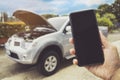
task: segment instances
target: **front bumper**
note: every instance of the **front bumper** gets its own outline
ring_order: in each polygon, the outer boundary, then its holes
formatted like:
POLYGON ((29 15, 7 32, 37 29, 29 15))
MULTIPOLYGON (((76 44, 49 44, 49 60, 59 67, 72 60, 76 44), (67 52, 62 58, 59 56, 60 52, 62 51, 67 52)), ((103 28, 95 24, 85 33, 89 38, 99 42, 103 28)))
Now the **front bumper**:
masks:
POLYGON ((34 64, 33 61, 33 59, 29 57, 31 56, 29 55, 24 54, 26 53, 22 54, 24 53, 20 54, 22 53, 17 53, 6 48, 6 53, 9 57, 10 58, 15 61, 22 64, 34 64))

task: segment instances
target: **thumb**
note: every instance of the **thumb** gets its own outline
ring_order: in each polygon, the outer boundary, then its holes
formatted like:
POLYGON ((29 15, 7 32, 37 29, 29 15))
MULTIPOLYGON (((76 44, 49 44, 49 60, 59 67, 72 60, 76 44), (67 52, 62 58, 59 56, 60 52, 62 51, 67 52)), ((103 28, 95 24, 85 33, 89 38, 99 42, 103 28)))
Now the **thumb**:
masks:
POLYGON ((107 39, 100 30, 100 36, 102 44, 104 47, 109 47, 109 43, 107 39))

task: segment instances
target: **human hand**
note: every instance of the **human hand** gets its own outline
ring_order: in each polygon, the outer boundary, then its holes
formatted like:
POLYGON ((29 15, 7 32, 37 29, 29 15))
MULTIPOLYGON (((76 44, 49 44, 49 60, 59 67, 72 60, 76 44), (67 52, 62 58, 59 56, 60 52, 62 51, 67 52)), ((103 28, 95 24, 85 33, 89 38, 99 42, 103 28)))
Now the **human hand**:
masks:
MULTIPOLYGON (((111 78, 111 77, 120 66, 119 65, 119 59, 120 61, 119 56, 117 50, 117 48, 108 42, 108 41, 100 31, 100 35, 103 46, 104 58, 105 60, 103 64, 98 64, 100 65, 96 64, 96 65, 85 66, 86 68, 87 69, 95 75, 103 79, 108 80, 111 78)), ((73 48, 74 49, 70 49, 70 53, 73 55, 75 55, 75 49, 73 48)), ((76 59, 74 59, 73 62, 73 64, 78 64, 78 60, 76 59)), ((74 44, 74 42, 72 38, 68 41, 73 44, 74 44)))

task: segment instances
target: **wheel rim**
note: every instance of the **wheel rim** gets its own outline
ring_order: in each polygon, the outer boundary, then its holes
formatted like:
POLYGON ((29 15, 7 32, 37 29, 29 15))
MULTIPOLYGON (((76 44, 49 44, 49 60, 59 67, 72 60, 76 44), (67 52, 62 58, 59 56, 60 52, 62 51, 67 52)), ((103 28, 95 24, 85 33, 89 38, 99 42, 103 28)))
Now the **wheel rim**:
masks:
POLYGON ((57 58, 54 56, 49 56, 45 61, 44 67, 47 72, 51 72, 52 71, 56 68, 57 64, 57 58))

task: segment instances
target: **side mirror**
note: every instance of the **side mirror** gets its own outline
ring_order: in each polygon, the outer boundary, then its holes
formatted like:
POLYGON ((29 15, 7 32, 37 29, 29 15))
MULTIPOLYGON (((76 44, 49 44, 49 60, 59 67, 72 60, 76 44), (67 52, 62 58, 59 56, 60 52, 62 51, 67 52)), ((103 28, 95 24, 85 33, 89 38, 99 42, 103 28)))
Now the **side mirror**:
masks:
POLYGON ((71 26, 66 26, 66 30, 67 32, 71 32, 71 26))
POLYGON ((66 26, 65 33, 67 34, 71 34, 71 26, 66 26))

